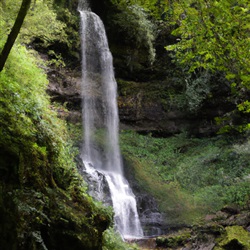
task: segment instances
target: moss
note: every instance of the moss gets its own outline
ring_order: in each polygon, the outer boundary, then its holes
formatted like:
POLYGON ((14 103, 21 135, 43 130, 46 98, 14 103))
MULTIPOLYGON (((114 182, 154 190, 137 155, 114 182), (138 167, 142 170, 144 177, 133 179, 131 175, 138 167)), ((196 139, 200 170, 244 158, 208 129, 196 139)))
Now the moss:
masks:
POLYGON ((57 250, 70 249, 90 249, 94 250, 101 249, 102 234, 112 223, 112 210, 108 208, 104 208, 101 204, 94 202, 90 197, 84 194, 76 185, 74 191, 66 192, 57 188, 49 188, 39 191, 35 191, 33 187, 22 189, 13 189, 12 185, 5 186, 2 182, 0 192, 0 209, 1 213, 0 220, 1 224, 0 228, 0 232, 2 236, 0 240, 1 249, 23 249, 27 250, 31 249, 38 249, 33 247, 35 246, 39 249, 53 249, 57 250), (42 248, 44 244, 48 248, 42 248))
POLYGON ((0 90, 1 95, 0 110, 0 228, 0 242, 1 250, 45 250, 49 249, 60 250, 72 249, 95 250, 101 249, 103 233, 112 223, 112 211, 95 202, 86 193, 86 185, 78 172, 74 159, 76 152, 72 147, 70 138, 66 127, 66 123, 58 118, 56 113, 51 109, 49 98, 45 93, 47 80, 45 74, 35 65, 42 62, 34 57, 34 53, 29 52, 21 46, 15 46, 4 70, 0 76, 1 85, 0 90))
POLYGON ((246 250, 250 249, 250 235, 243 227, 239 226, 229 226, 225 228, 225 232, 218 240, 217 246, 213 249, 215 250, 246 250))
POLYGON ((112 220, 112 215, 111 211, 95 204, 91 198, 87 196, 76 196, 72 199, 66 196, 63 193, 50 190, 50 201, 49 205, 50 217, 52 220, 48 234, 54 236, 48 238, 48 242, 53 248, 60 249, 78 249, 84 247, 83 249, 101 249, 102 233, 109 227, 112 220))
MULTIPOLYGON (((153 108, 158 107, 161 111, 162 118, 161 119, 157 118, 158 123, 159 121, 164 118, 164 114, 168 112, 174 111, 176 112, 185 110, 186 103, 183 95, 180 91, 176 90, 174 86, 172 86, 170 81, 167 80, 163 81, 153 81, 140 82, 128 81, 121 79, 117 79, 119 95, 118 104, 120 109, 129 108, 131 112, 137 113, 143 111, 147 113, 153 108)), ((151 119, 152 119, 152 114, 150 115, 151 119)))
POLYGON ((164 92, 168 90, 169 86, 161 82, 142 82, 128 81, 121 79, 117 79, 118 88, 119 92, 119 95, 124 96, 138 95, 138 93, 142 93, 144 97, 147 101, 154 101, 158 99, 163 95, 165 95, 165 93, 164 92))
POLYGON ((196 226, 193 227, 194 231, 198 232, 198 238, 203 237, 205 233, 206 234, 211 234, 217 236, 223 234, 225 231, 224 227, 219 224, 215 223, 211 223, 209 224, 200 226, 199 224, 196 228, 196 226))
POLYGON ((157 237, 156 240, 157 247, 166 247, 175 248, 179 246, 184 246, 190 239, 191 235, 189 231, 181 231, 175 234, 164 237, 165 236, 157 237))

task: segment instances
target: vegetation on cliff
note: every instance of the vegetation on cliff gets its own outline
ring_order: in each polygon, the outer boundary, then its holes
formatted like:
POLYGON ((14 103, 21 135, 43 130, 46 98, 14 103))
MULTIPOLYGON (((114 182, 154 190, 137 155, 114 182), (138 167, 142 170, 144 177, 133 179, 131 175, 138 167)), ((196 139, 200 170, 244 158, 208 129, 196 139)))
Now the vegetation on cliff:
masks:
MULTIPOLYGON (((109 32, 111 37, 111 48, 119 60, 123 55, 128 70, 118 71, 125 66, 114 60, 119 78, 118 82, 120 94, 119 102, 122 118, 128 127, 141 131, 144 135, 133 132, 122 131, 121 136, 121 146, 129 172, 132 171, 137 185, 157 199, 160 209, 165 212, 168 223, 173 225, 198 222, 206 213, 214 213, 227 205, 235 207, 237 211, 245 210, 248 215, 250 194, 249 183, 250 160, 249 149, 249 132, 245 132, 249 127, 249 70, 250 66, 249 57, 249 1, 147 1, 121 1, 109 0, 118 7, 138 5, 146 14, 153 28, 153 45, 156 53, 155 62, 151 65, 146 65, 142 58, 146 50, 140 50, 134 46, 132 51, 125 42, 113 38, 112 32, 109 32), (174 129, 170 132, 165 117, 170 117, 172 122, 178 113, 190 118, 190 126, 183 127, 180 119, 174 124, 185 129, 177 135, 169 136, 174 129), (195 120, 203 120, 207 127, 211 129, 209 138, 194 138, 198 135, 203 137, 206 133, 197 133, 201 127, 191 130, 193 121, 200 126, 195 120), (167 134, 169 138, 155 138, 152 134, 160 137, 167 134), (119 47, 119 42, 123 44, 124 52, 119 47), (166 46, 166 51, 161 50, 161 46, 166 46), (141 126, 144 121, 148 123, 145 127, 141 126), (133 60, 125 60, 131 56, 133 60), (145 113, 145 108, 151 111, 145 113), (165 116, 165 110, 170 116, 165 116)), ((220 249, 228 249, 236 247, 248 249, 248 237, 243 239, 238 235, 230 232, 238 229, 244 235, 250 236, 246 229, 249 225, 247 217, 238 222, 229 215, 228 221, 221 222, 224 232, 211 232, 221 236, 220 243, 212 242, 220 249), (240 225, 244 227, 226 227, 225 225, 240 225)), ((137 29, 127 23, 128 19, 122 18, 121 11, 116 14, 120 16, 118 27, 129 27, 129 32, 133 33, 137 29)), ((205 237, 204 229, 200 229, 200 234, 205 237)), ((203 245, 202 240, 198 244, 203 245)))
MULTIPOLYGON (((64 24, 57 20, 50 1, 46 4, 42 1, 35 1, 18 38, 11 51, 0 75, 0 209, 0 248, 4 250, 15 249, 39 249, 43 250, 52 249, 84 249, 88 250, 107 249, 132 249, 133 247, 126 247, 119 236, 113 231, 113 214, 112 209, 94 201, 87 193, 87 187, 79 173, 74 159, 78 151, 72 146, 72 142, 68 133, 66 122, 58 118, 50 99, 46 92, 48 81, 44 69, 49 69, 46 64, 34 50, 26 48, 23 44, 27 44, 39 38, 50 45, 55 39, 59 39, 60 26, 63 31, 64 24), (51 29, 47 33, 41 31, 47 29, 49 24, 51 29), (35 29, 36 23, 40 26, 35 29), (41 15, 44 22, 40 21, 41 15)), ((20 1, 12 1, 10 9, 10 1, 5 1, 0 3, 1 20, 0 25, 1 34, 0 41, 0 50, 2 50, 6 40, 9 29, 14 21, 20 1)))
POLYGON ((0 129, 1 140, 0 144, 1 152, 1 234, 1 249, 32 249, 36 247, 40 249, 52 248, 57 249, 66 249, 70 247, 76 249, 81 245, 89 249, 101 249, 102 232, 111 225, 112 213, 93 201, 86 193, 86 186, 81 178, 73 161, 75 153, 70 145, 65 123, 57 118, 55 113, 51 108, 48 97, 45 92, 47 83, 46 76, 37 65, 43 63, 34 57, 34 52, 28 52, 22 45, 16 45, 13 49, 3 70, 0 75, 1 88, 0 129), (70 242, 75 239, 74 243, 70 242))
MULTIPOLYGON (((169 20, 177 26, 172 33, 176 38, 176 42, 166 47, 168 51, 172 52, 172 56, 176 64, 181 66, 186 71, 194 75, 194 79, 195 77, 209 73, 215 74, 219 71, 223 80, 221 85, 227 84, 231 89, 231 94, 227 97, 235 105, 235 109, 217 120, 224 124, 223 132, 233 130, 242 131, 249 128, 249 118, 247 114, 250 112, 249 105, 249 92, 250 86, 249 67, 250 63, 249 58, 249 49, 250 45, 249 30, 250 13, 249 12, 250 6, 249 2, 244 0, 238 1, 190 1, 182 1, 176 2, 171 5, 172 14, 169 20), (233 121, 233 116, 238 116, 239 120, 235 124, 233 121)), ((195 86, 195 81, 188 81, 186 87, 194 86, 197 88, 200 86, 195 86)), ((204 94, 208 96, 209 92, 204 94)))
POLYGON ((247 208, 249 204, 250 190, 249 180, 250 168, 249 161, 250 157, 249 150, 249 139, 228 137, 229 136, 219 136, 211 138, 190 138, 184 133, 166 138, 155 138, 149 135, 139 135, 134 132, 124 132, 121 133, 121 148, 129 167, 133 169, 136 182, 146 191, 156 198, 158 202, 160 210, 166 214, 168 225, 174 225, 186 223, 189 224, 201 219, 205 214, 219 210, 224 206, 233 204, 243 208, 247 208))
POLYGON ((249 38, 249 1, 225 1, 221 2, 213 1, 179 1, 175 2, 167 1, 148 1, 138 0, 124 1, 106 0, 112 7, 109 13, 107 22, 112 51, 115 56, 114 62, 118 76, 126 80, 131 80, 139 82, 150 82, 154 85, 154 80, 159 81, 167 88, 174 89, 171 93, 175 100, 181 97, 182 107, 191 114, 201 116, 204 110, 220 100, 223 109, 219 115, 213 117, 213 122, 221 126, 220 132, 241 132, 248 129, 249 117, 249 38), (149 55, 148 46, 150 40, 155 54, 153 63, 148 65, 144 55, 149 55), (127 9, 139 8, 136 19, 130 14, 126 13, 127 9), (145 12, 144 19, 138 13, 145 12), (118 30, 119 36, 111 31, 118 30), (142 44, 138 46, 139 38, 142 44), (167 51, 161 49, 165 47, 167 51))

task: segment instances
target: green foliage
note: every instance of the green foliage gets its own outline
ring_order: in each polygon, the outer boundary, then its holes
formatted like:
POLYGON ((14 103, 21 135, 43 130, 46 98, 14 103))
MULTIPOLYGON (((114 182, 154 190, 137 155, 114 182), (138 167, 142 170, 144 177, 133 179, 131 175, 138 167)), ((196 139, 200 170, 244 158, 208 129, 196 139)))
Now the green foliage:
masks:
MULTIPOLYGON (((101 249, 100 242, 102 239, 102 233, 105 229, 105 225, 108 226, 112 213, 102 206, 95 204, 91 198, 81 193, 72 195, 66 194, 57 189, 48 189, 44 192, 36 191, 31 188, 27 188, 23 189, 9 190, 7 195, 0 193, 0 197, 4 197, 5 200, 13 200, 12 206, 10 209, 8 203, 6 208, 12 211, 10 214, 12 218, 15 218, 15 228, 17 231, 17 236, 14 240, 18 242, 16 246, 24 246, 24 249, 34 249, 34 245, 39 249, 47 249, 51 244, 56 244, 57 248, 56 249, 68 248, 75 249, 86 247, 90 249, 101 249), (58 242, 58 235, 64 236, 61 244, 61 237, 58 242), (50 237, 44 237, 45 229, 49 236, 50 237), (73 238, 75 242, 71 242, 73 238)), ((3 246, 3 249, 9 249, 11 243, 7 244, 3 246)), ((11 235, 12 232, 6 232, 11 235)), ((2 207, 0 203, 0 210, 2 207)))
POLYGON ((250 247, 250 239, 249 232, 246 231, 243 227, 239 226, 229 226, 225 228, 225 232, 218 240, 218 242, 214 249, 215 250, 232 249, 236 249, 238 246, 239 248, 240 249, 249 249, 250 247))
POLYGON ((185 93, 184 91, 187 107, 187 109, 192 112, 196 112, 202 105, 204 100, 206 100, 211 92, 212 88, 210 81, 211 76, 212 75, 207 72, 203 72, 195 74, 195 78, 190 74, 189 73, 185 79, 186 84, 185 87, 185 93))
POLYGON ((185 143, 182 139, 172 138, 169 141, 165 139, 155 138, 148 136, 144 136, 131 132, 123 132, 121 135, 121 147, 123 155, 126 160, 126 167, 128 172, 133 172, 133 176, 140 187, 155 198, 159 205, 160 210, 166 214, 168 218, 168 225, 173 224, 175 225, 185 223, 192 223, 204 212, 202 211, 194 210, 193 204, 193 198, 182 190, 179 183, 175 180, 175 165, 177 164, 179 151, 176 144, 181 141, 185 143))
POLYGON ((121 237, 113 228, 108 228, 103 234, 102 250, 118 250, 116 249, 123 250, 138 250, 138 247, 135 245, 130 245, 124 242, 121 237))
MULTIPOLYGON (((57 40, 66 40, 66 36, 65 31, 66 24, 57 20, 57 16, 55 12, 52 8, 52 1, 46 0, 48 1, 37 0, 33 2, 25 20, 20 34, 20 38, 23 42, 27 44, 32 42, 36 38, 41 39, 47 46, 57 40)), ((14 1, 6 0, 3 7, 3 3, 0 4, 0 9, 2 9, 3 13, 4 26, 0 27, 4 29, 5 36, 7 35, 6 31, 10 30, 15 20, 18 11, 21 5, 21 0, 14 1)))
POLYGON ((152 16, 157 19, 161 19, 163 14, 165 13, 166 7, 168 3, 164 0, 123 0, 111 0, 111 3, 122 8, 126 8, 126 6, 128 6, 137 5, 141 7, 152 16))
MULTIPOLYGON (((79 249, 79 245, 90 248, 99 249, 102 238, 102 232, 109 227, 112 220, 112 212, 110 208, 105 208, 86 194, 86 186, 73 161, 77 151, 72 147, 65 122, 59 119, 50 102, 46 90, 48 81, 42 69, 38 67, 44 64, 33 50, 27 50, 24 46, 16 44, 11 52, 4 69, 0 75, 0 147, 1 151, 0 158, 0 193, 0 210, 5 218, 3 225, 1 225, 0 230, 7 237, 13 237, 13 243, 6 242, 0 239, 1 247, 3 241, 7 249, 11 248, 12 244, 16 246, 22 246, 26 249, 46 249, 41 232, 45 230, 48 234, 52 244, 58 243, 58 235, 63 235, 64 244, 69 244, 75 239, 75 245, 70 249, 79 249), (13 228, 9 228, 9 223, 13 228)), ((4 43, 1 41, 0 47, 4 43)))
POLYGON ((182 217, 182 220, 193 219, 193 217, 206 212, 219 209, 226 204, 236 204, 245 207, 249 199, 250 195, 249 182, 250 167, 249 162, 249 139, 244 142, 238 141, 230 137, 217 137, 204 139, 188 138, 185 133, 167 138, 154 138, 150 136, 145 136, 130 132, 123 132, 121 135, 121 148, 125 157, 132 160, 131 166, 134 166, 136 179, 140 185, 155 197, 158 201, 161 207, 167 214, 171 214, 170 207, 177 212, 179 216, 185 210, 185 215, 189 217, 182 217), (186 209, 180 210, 179 210, 179 204, 186 209))
MULTIPOLYGON (((54 1, 50 0, 42 1, 44 0, 37 0, 32 2, 31 7, 26 17, 18 38, 19 43, 29 44, 29 46, 38 48, 44 52, 44 48, 49 48, 48 51, 49 59, 48 64, 57 67, 65 67, 65 57, 72 59, 75 58, 79 59, 79 52, 78 50, 80 46, 79 29, 79 15, 76 14, 76 10, 70 11, 65 7, 59 7, 53 4, 54 1)), ((0 2, 0 11, 1 17, 0 26, 0 40, 5 41, 15 20, 16 16, 21 4, 21 0, 9 1, 11 0, 0 2)))
POLYGON ((175 248, 181 245, 182 246, 184 246, 186 242, 187 242, 190 240, 191 234, 189 231, 181 231, 175 234, 171 234, 166 237, 157 237, 156 239, 156 243, 158 247, 171 248, 175 248))
POLYGON ((190 1, 185 1, 176 2, 174 6, 174 15, 175 21, 179 21, 179 27, 172 33, 177 36, 180 36, 180 40, 177 44, 168 46, 167 49, 176 51, 177 61, 191 66, 190 70, 192 71, 201 67, 207 69, 227 71, 232 73, 226 77, 234 80, 237 76, 232 74, 248 72, 249 61, 245 58, 249 44, 247 31, 250 16, 247 10, 250 7, 248 1, 242 0, 239 5, 233 1, 225 1, 221 2, 213 1, 204 2, 200 1, 196 2, 190 1), (241 71, 239 71, 239 66, 241 66, 241 71), (244 44, 245 42, 245 46, 240 46, 244 44))
MULTIPOLYGON (((65 143, 67 133, 65 124, 56 117, 56 113, 50 109, 49 99, 45 92, 47 85, 47 80, 45 75, 37 65, 42 65, 42 61, 35 58, 34 52, 28 51, 23 46, 15 45, 10 55, 5 68, 0 75, 0 91, 1 95, 0 100, 0 131, 1 139, 0 146, 9 150, 20 156, 20 179, 22 184, 28 183, 34 178, 42 188, 48 185, 53 185, 53 180, 51 174, 58 179, 58 185, 60 178, 56 177, 59 169, 69 169, 74 166, 72 160, 73 154, 70 146, 65 143), (44 179, 38 176, 43 173, 44 179)), ((74 175, 74 171, 72 171, 70 176, 74 175)))
POLYGON ((52 44, 53 42, 58 41, 66 40, 66 36, 65 32, 66 24, 62 22, 57 20, 57 16, 55 12, 52 7, 52 1, 48 1, 44 2, 43 0, 36 0, 30 10, 24 23, 24 26, 21 32, 21 37, 26 43, 30 43, 35 38, 41 39, 46 45, 52 44))
POLYGON ((250 197, 250 191, 249 178, 242 182, 241 182, 238 180, 234 185, 230 186, 226 189, 225 198, 224 198, 226 203, 232 203, 236 204, 240 206, 243 206, 249 201, 250 197))
POLYGON ((48 51, 48 55, 54 59, 49 60, 47 63, 47 64, 51 66, 55 66, 57 68, 61 68, 65 67, 65 62, 64 62, 62 57, 60 53, 60 55, 56 54, 53 50, 49 50, 51 51, 48 51))
POLYGON ((129 41, 134 41, 135 46, 138 48, 147 48, 148 52, 148 60, 151 65, 155 59, 155 51, 153 43, 155 38, 155 27, 151 20, 150 20, 148 15, 142 7, 136 4, 131 5, 119 5, 120 13, 115 14, 113 18, 112 17, 112 21, 121 28, 121 30, 125 32, 128 36, 126 39, 129 41))
POLYGON ((238 109, 243 112, 248 112, 249 106, 246 100, 250 87, 250 83, 249 70, 250 66, 249 53, 250 42, 249 35, 249 27, 250 17, 249 10, 250 6, 249 2, 245 0, 237 1, 196 1, 191 0, 187 1, 181 1, 175 2, 171 5, 172 11, 171 20, 173 24, 177 24, 177 28, 172 33, 178 38, 176 43, 165 48, 172 53, 175 63, 183 67, 187 67, 190 72, 196 72, 202 70, 214 72, 223 72, 226 79, 231 83, 232 101, 238 105, 238 109))
POLYGON ((45 90, 47 83, 47 79, 40 69, 36 65, 36 60, 34 56, 32 56, 32 52, 29 52, 22 46, 15 45, 13 51, 10 55, 9 59, 5 68, 0 75, 0 80, 1 84, 0 88, 1 96, 1 104, 0 108, 1 116, 1 138, 7 139, 6 133, 12 133, 19 132, 26 136, 33 136, 37 129, 32 124, 32 120, 39 121, 44 110, 44 106, 48 105, 48 99, 41 95, 45 90), (3 131, 4 128, 7 131, 3 131))
POLYGON ((55 10, 57 14, 57 18, 60 22, 64 24, 65 28, 64 27, 65 36, 60 37, 59 42, 66 45, 62 51, 60 51, 61 53, 68 54, 68 57, 73 57, 79 59, 80 38, 79 33, 79 24, 80 22, 78 13, 76 13, 76 9, 73 11, 72 9, 71 11, 65 7, 61 7, 55 6, 55 10))

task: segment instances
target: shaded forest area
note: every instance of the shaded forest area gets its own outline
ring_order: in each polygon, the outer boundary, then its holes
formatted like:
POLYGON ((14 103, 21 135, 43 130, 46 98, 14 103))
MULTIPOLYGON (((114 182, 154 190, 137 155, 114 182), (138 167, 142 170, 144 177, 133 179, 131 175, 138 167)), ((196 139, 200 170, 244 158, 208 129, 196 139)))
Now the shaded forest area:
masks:
MULTIPOLYGON (((166 237, 156 239, 158 246, 175 248, 187 244, 188 249, 202 249, 204 239, 192 235, 214 236, 210 244, 215 244, 215 249, 229 249, 233 246, 243 249, 249 248, 250 146, 249 132, 250 92, 250 3, 246 0, 235 1, 149 0, 90 0, 91 8, 103 19, 114 59, 114 65, 118 86, 118 102, 121 125, 121 147, 128 176, 137 195, 144 193, 154 197, 160 211, 164 214, 167 230, 186 227, 192 232, 182 232, 169 242, 166 237), (235 236, 235 231, 242 233, 235 236)), ((3 65, 0 74, 0 214, 0 249, 137 249, 135 245, 126 245, 113 230, 113 212, 87 195, 87 185, 78 172, 78 158, 82 135, 81 120, 81 102, 79 85, 81 58, 77 1, 57 0, 16 1, 5 0, 0 2, 0 61, 3 65), (16 32, 17 36, 6 62, 3 58, 4 48, 16 22, 22 28, 16 32), (26 3, 29 8, 23 24, 17 18, 22 3, 26 3)))

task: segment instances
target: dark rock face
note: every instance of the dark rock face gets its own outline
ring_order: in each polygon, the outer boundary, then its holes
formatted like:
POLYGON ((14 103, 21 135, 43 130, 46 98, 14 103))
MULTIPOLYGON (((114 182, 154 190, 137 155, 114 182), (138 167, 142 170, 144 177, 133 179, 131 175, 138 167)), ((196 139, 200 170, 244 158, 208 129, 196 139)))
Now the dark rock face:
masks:
MULTIPOLYGON (((110 39, 110 47, 113 48, 114 65, 118 84, 118 101, 119 115, 122 129, 132 129, 144 133, 151 133, 156 136, 167 136, 184 131, 196 136, 208 136, 212 135, 218 131, 218 127, 215 123, 215 117, 220 116, 235 108, 227 99, 227 92, 230 90, 224 90, 221 87, 214 91, 212 100, 205 101, 198 111, 191 113, 188 109, 184 101, 180 100, 180 90, 176 89, 174 81, 170 76, 171 66, 173 71, 174 69, 169 57, 163 47, 164 42, 168 36, 167 31, 161 32, 158 38, 156 46, 156 60, 152 68, 149 69, 146 64, 142 62, 140 67, 136 69, 126 62, 127 45, 110 39)), ((49 82, 48 92, 51 96, 51 100, 65 105, 69 112, 58 110, 59 116, 63 117, 72 122, 81 122, 81 70, 79 64, 79 68, 74 70, 52 70, 48 72, 49 82)), ((131 61, 136 64, 140 64, 135 58, 131 61)), ((147 53, 144 51, 136 51, 140 54, 147 53)))
MULTIPOLYGON (((78 72, 66 72, 60 71, 52 70, 48 72, 48 76, 50 81, 50 84, 47 91, 51 95, 52 101, 54 101, 63 102, 68 100, 72 103, 76 102, 78 104, 80 98, 81 92, 81 78, 78 72)), ((79 105, 75 106, 73 107, 75 108, 79 105)), ((80 108, 79 106, 78 109, 80 108)))
POLYGON ((137 200, 138 210, 140 217, 140 221, 143 229, 144 235, 145 236, 151 236, 149 237, 160 235, 166 233, 165 224, 167 223, 163 220, 165 219, 162 213, 160 213, 158 208, 157 203, 154 198, 147 194, 143 194, 143 193, 139 194, 139 192, 136 197, 137 200))
POLYGON ((79 69, 78 71, 52 70, 47 73, 49 79, 49 83, 48 87, 47 92, 51 97, 51 102, 58 102, 63 105, 69 110, 67 112, 61 108, 57 110, 59 116, 71 122, 76 123, 81 121, 81 70, 79 69))
MULTIPOLYGON (((122 81, 118 81, 118 88, 119 94, 118 101, 119 115, 122 129, 132 129, 144 133, 151 133, 156 136, 166 136, 186 130, 191 134, 198 136, 204 136, 211 135, 217 131, 219 127, 214 123, 214 118, 224 113, 232 108, 230 104, 224 103, 223 99, 215 103, 207 103, 200 113, 192 114, 171 104, 176 100, 169 101, 169 97, 164 95, 167 88, 164 84, 152 82, 141 82, 143 83, 122 81)), ((80 70, 75 72, 69 71, 59 71, 53 70, 48 73, 50 83, 47 91, 51 97, 51 100, 63 104, 68 110, 68 112, 58 108, 58 115, 74 123, 81 122, 81 74, 80 70)))
POLYGON ((131 164, 128 159, 124 158, 123 161, 126 179, 128 180, 131 188, 136 197, 138 214, 139 214, 141 224, 145 237, 153 237, 153 236, 165 234, 169 229, 167 225, 166 218, 164 214, 159 211, 158 204, 155 198, 147 193, 138 183, 135 178, 133 167, 129 164, 131 164))
POLYGON ((232 107, 226 103, 218 102, 205 104, 202 110, 197 113, 192 113, 175 105, 178 100, 178 96, 173 95, 171 101, 169 96, 167 96, 167 86, 165 82, 165 86, 158 83, 142 83, 118 81, 119 96, 118 101, 120 119, 122 128, 126 129, 127 128, 136 130, 142 132, 147 133, 149 132, 156 136, 166 136, 184 131, 188 131, 190 134, 198 136, 205 136, 215 134, 219 127, 215 123, 214 118, 224 113, 232 107))
MULTIPOLYGON (((214 118, 222 115, 234 108, 227 100, 227 92, 231 90, 222 90, 222 84, 218 84, 218 89, 213 92, 213 101, 209 100, 205 102, 198 112, 194 113, 190 113, 184 101, 179 107, 176 103, 180 102, 178 95, 181 91, 185 91, 182 86, 176 84, 176 77, 183 77, 178 75, 176 67, 171 61, 170 57, 164 46, 176 42, 176 38, 172 36, 170 28, 162 21, 157 21, 157 34, 155 38, 154 46, 156 54, 155 60, 153 64, 149 64, 148 59, 148 48, 136 45, 133 40, 129 40, 130 36, 126 30, 119 26, 120 24, 115 21, 116 15, 122 13, 117 7, 108 0, 90 0, 91 9, 100 16, 104 23, 108 37, 110 49, 113 55, 115 73, 118 80, 118 90, 119 94, 118 103, 121 128, 126 129, 133 129, 143 133, 151 133, 156 136, 166 136, 184 131, 188 131, 191 135, 202 136, 212 135, 217 132, 218 128, 215 123, 214 118)), ((48 72, 50 82, 48 90, 52 100, 65 105, 69 112, 62 110, 58 110, 59 116, 76 123, 81 121, 81 66, 79 61, 79 66, 73 70, 52 70, 48 72)))

